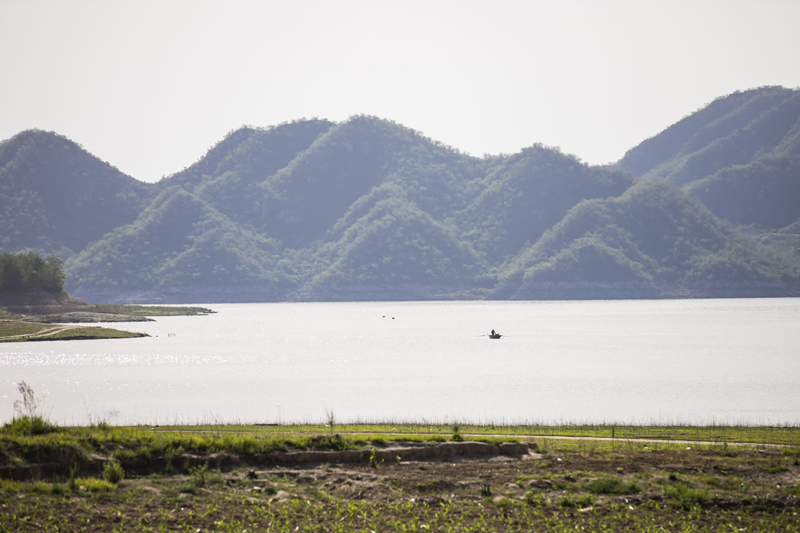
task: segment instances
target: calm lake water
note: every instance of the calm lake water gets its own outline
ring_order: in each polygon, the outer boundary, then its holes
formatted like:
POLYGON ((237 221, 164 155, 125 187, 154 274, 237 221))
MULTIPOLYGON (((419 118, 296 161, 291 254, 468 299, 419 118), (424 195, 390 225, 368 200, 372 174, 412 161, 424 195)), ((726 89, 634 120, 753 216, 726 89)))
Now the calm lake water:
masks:
POLYGON ((286 303, 276 304, 212 304, 217 314, 201 317, 165 317, 149 323, 126 323, 117 326, 153 335, 140 339, 0 344, 0 422, 12 418, 17 382, 24 379, 43 400, 44 412, 59 423, 80 424, 103 418, 114 423, 157 423, 323 421, 327 409, 340 420, 519 422, 588 422, 800 424, 800 299, 665 300, 651 301, 286 303), (493 327, 505 336, 491 341, 486 335, 493 327))

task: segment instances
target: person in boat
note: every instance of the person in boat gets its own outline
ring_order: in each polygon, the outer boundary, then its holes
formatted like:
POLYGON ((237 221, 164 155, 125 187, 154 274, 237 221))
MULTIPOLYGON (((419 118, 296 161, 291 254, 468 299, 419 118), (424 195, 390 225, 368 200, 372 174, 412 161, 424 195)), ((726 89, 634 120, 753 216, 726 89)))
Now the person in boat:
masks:
POLYGON ((495 336, 496 334, 495 330, 493 329, 492 328, 491 335, 491 336, 495 336))

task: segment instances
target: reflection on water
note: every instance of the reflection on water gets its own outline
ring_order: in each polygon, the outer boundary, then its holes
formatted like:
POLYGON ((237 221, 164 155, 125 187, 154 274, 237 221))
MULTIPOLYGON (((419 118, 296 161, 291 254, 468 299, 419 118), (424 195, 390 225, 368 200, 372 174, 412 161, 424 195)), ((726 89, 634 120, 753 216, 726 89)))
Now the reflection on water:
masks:
POLYGON ((341 420, 468 420, 478 422, 608 422, 757 423, 800 423, 800 298, 707 300, 545 302, 402 302, 209 305, 219 313, 204 317, 162 317, 155 322, 123 324, 126 329, 150 333, 151 338, 137 339, 0 344, 0 420, 11 419, 17 381, 24 380, 44 399, 49 415, 58 422, 78 424, 106 417, 117 423, 322 421, 327 408, 341 420), (504 335, 500 340, 489 340, 486 335, 493 328, 504 335))

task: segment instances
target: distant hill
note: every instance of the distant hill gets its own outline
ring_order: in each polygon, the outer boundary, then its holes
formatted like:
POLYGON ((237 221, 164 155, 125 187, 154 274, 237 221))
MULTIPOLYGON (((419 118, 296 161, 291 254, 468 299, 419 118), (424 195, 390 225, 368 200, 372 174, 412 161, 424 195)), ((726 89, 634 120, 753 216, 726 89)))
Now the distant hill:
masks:
POLYGON ((144 184, 122 174, 64 138, 42 132, 25 132, 2 143, 2 251, 56 250, 66 258, 66 289, 83 300, 113 302, 193 302, 471 298, 744 296, 800 294, 800 261, 795 233, 800 214, 795 214, 796 126, 790 124, 798 92, 767 87, 722 98, 630 151, 617 167, 587 165, 572 155, 538 144, 509 155, 476 158, 392 121, 358 115, 342 123, 306 119, 268 128, 245 127, 230 133, 188 168, 155 184, 144 184), (768 235, 733 225, 773 228, 768 235), (730 145, 740 146, 738 157, 722 149, 730 145))
POLYGON ((536 243, 522 252, 505 267, 501 276, 505 282, 652 282, 683 283, 717 281, 739 282, 795 280, 800 276, 800 266, 788 256, 760 245, 754 240, 739 234, 728 224, 715 217, 701 204, 665 180, 643 180, 616 199, 584 201, 577 205, 536 243))
POLYGON ((324 237, 354 202, 385 182, 398 183, 410 196, 411 201, 417 201, 434 213, 453 208, 456 196, 469 180, 478 177, 480 173, 463 173, 459 167, 464 161, 474 159, 437 145, 416 132, 391 122, 370 117, 358 116, 332 128, 282 170, 263 182, 263 202, 262 211, 256 225, 266 235, 274 236, 291 248, 305 247, 324 237), (435 179, 425 179, 433 171, 435 179))
POLYGON ((620 195, 634 183, 631 176, 617 168, 591 167, 580 162, 576 157, 563 154, 556 149, 536 145, 504 159, 491 169, 487 176, 474 185, 478 197, 452 218, 475 248, 483 252, 490 263, 498 264, 511 255, 517 254, 526 243, 538 240, 547 229, 561 220, 570 208, 585 199, 610 197, 620 195))
POLYGON ((246 127, 230 133, 219 143, 208 151, 200 160, 183 171, 160 181, 158 185, 161 190, 178 185, 202 198, 221 213, 238 222, 250 223, 263 212, 263 190, 259 184, 288 165, 298 154, 304 151, 321 135, 335 125, 326 120, 305 120, 280 125, 272 128, 257 129, 246 127))
POLYGON ((94 299, 113 299, 113 295, 118 292, 155 294, 165 291, 184 291, 204 286, 210 288, 251 287, 259 284, 274 299, 274 286, 282 277, 275 272, 277 246, 272 242, 243 228, 196 196, 180 187, 173 187, 164 190, 132 224, 119 227, 70 260, 69 266, 71 289, 76 294, 96 295, 94 299))
POLYGON ((0 250, 10 253, 30 248, 45 254, 58 253, 63 259, 85 248, 88 244, 121 225, 132 222, 151 199, 155 186, 137 181, 90 154, 74 142, 51 132, 28 130, 0 143, 0 250))
POLYGON ((717 100, 628 151, 618 164, 638 178, 665 178, 686 188, 687 192, 704 203, 713 213, 738 225, 752 225, 759 228, 775 229, 788 225, 800 218, 800 163, 800 91, 776 87, 766 87, 732 94, 717 100))

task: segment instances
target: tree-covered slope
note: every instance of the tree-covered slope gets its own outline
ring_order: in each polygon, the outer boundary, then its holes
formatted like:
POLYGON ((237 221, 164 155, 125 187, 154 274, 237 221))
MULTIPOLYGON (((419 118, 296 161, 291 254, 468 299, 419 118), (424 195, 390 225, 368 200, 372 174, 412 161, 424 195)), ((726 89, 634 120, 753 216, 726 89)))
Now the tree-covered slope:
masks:
POLYGON ((627 152, 618 165, 637 176, 664 178, 686 187, 689 193, 699 199, 717 215, 739 225, 752 225, 763 228, 779 228, 797 219, 800 214, 800 205, 796 200, 800 188, 800 91, 775 87, 766 87, 732 94, 719 99, 627 152))
POLYGON ((163 191, 134 223, 119 228, 93 244, 68 262, 69 283, 79 292, 83 288, 103 289, 111 287, 140 290, 174 286, 228 286, 276 283, 277 279, 272 270, 275 262, 275 243, 242 228, 200 199, 178 186, 163 191))
POLYGON ((689 115, 657 135, 629 150, 619 162, 620 166, 637 177, 662 177, 681 185, 709 175, 715 169, 748 162, 755 155, 776 148, 793 127, 800 115, 799 101, 800 91, 778 87, 765 87, 731 94, 717 99, 703 108, 689 115))
POLYGON ((498 264, 508 255, 517 254, 526 242, 536 242, 545 230, 560 221, 570 208, 585 199, 604 198, 621 194, 633 183, 630 175, 615 168, 592 167, 580 162, 576 157, 563 154, 556 149, 535 145, 509 157, 496 167, 476 187, 480 189, 477 198, 465 209, 454 217, 454 221, 465 232, 465 237, 493 263, 498 264))
POLYGON ((350 285, 359 283, 377 285, 415 284, 449 286, 453 288, 474 286, 473 278, 477 274, 480 260, 476 253, 460 239, 455 229, 437 221, 410 201, 397 185, 385 185, 376 189, 357 202, 331 231, 328 236, 330 240, 317 250, 315 256, 318 264, 327 266, 308 283, 316 291, 340 284, 350 285))
MULTIPOLYGON (((262 183, 263 197, 261 213, 252 224, 265 234, 278 239, 289 248, 301 248, 323 238, 350 206, 373 188, 387 181, 403 181, 402 177, 412 173, 424 182, 432 166, 452 163, 456 168, 458 160, 466 157, 450 149, 439 146, 415 131, 385 120, 359 115, 332 128, 280 171, 262 183)), ((449 205, 449 196, 437 194, 434 198, 428 194, 428 208, 435 211, 449 205)), ((434 186, 447 188, 445 181, 434 180, 434 186)), ((416 192, 424 196, 423 185, 417 183, 416 192)), ((456 183, 454 189, 461 189, 464 183, 456 183)))
POLYGON ((724 168, 705 178, 694 182, 686 187, 687 192, 702 202, 714 213, 738 225, 754 225, 755 227, 773 229, 785 226, 800 218, 800 153, 793 155, 769 155, 758 159, 746 165, 724 168))
POLYGON ((506 282, 660 281, 674 283, 705 281, 721 281, 739 282, 773 280, 797 280, 800 276, 800 270, 796 261, 739 233, 677 187, 664 180, 643 180, 617 198, 584 201, 572 208, 566 216, 537 242, 504 267, 501 277, 506 282))
POLYGON ((150 198, 154 186, 137 181, 90 154, 74 142, 51 132, 28 130, 0 143, 0 250, 14 252, 29 248, 45 253, 56 252, 64 256, 80 251, 90 243, 119 226, 134 221, 150 198))
POLYGON ((159 188, 164 188, 179 185, 203 199, 220 212, 238 222, 252 224, 261 213, 264 193, 259 184, 283 168, 334 125, 330 121, 313 119, 292 122, 269 128, 258 129, 246 127, 230 133, 221 141, 210 149, 205 156, 185 170, 159 182, 159 188))

